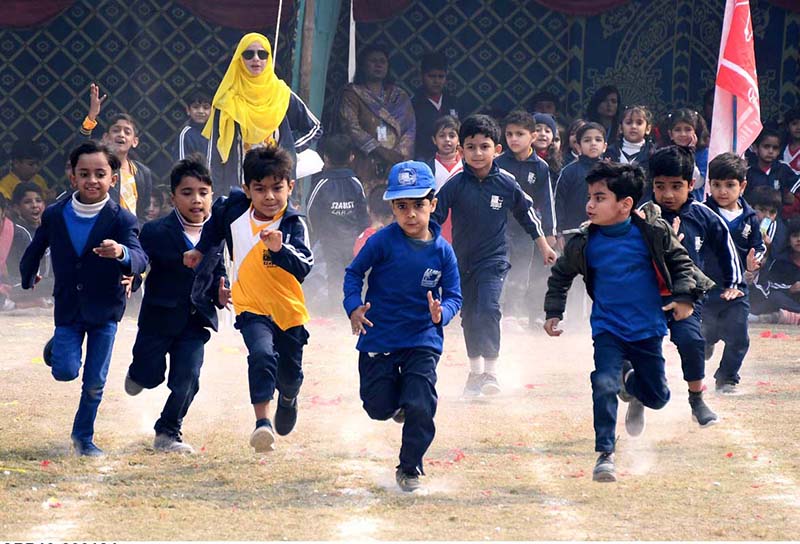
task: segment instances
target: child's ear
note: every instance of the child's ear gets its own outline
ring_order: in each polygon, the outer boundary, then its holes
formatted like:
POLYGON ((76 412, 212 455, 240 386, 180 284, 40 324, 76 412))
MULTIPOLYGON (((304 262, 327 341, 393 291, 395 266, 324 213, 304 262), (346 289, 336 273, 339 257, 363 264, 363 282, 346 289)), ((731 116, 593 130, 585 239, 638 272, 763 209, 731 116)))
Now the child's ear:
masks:
POLYGON ((110 187, 114 187, 116 184, 118 180, 118 174, 116 173, 114 173, 111 177, 110 187))
POLYGON ((740 180, 740 193, 743 193, 745 190, 747 185, 747 181, 746 180, 742 180, 741 182, 740 180))
POLYGON ((295 180, 291 180, 291 179, 287 181, 288 190, 288 194, 290 194, 291 195, 293 190, 295 186, 295 180))
POLYGON ((436 209, 437 204, 438 200, 435 196, 431 201, 431 213, 435 211, 436 209))
POLYGON ((495 149, 495 156, 497 156, 501 154, 503 149, 501 144, 496 144, 495 149))
POLYGON ((139 140, 138 136, 134 135, 131 146, 132 148, 136 148, 138 146, 139 140))

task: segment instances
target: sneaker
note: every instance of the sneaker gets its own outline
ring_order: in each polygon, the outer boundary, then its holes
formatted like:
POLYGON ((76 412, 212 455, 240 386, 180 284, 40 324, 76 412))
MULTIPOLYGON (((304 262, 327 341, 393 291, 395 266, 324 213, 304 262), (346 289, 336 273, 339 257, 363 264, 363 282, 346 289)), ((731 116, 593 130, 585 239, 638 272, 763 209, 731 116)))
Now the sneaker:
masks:
POLYGON ((105 455, 103 451, 95 445, 92 441, 88 441, 84 442, 83 441, 73 440, 73 446, 75 450, 76 455, 80 456, 93 457, 102 457, 105 455))
POLYGON ((43 349, 43 361, 48 367, 52 367, 52 363, 53 347, 54 338, 51 337, 45 345, 43 349))
POLYGON ((700 427, 706 427, 718 423, 719 419, 717 415, 707 406, 703 399, 703 395, 702 391, 698 392, 689 391, 689 402, 692 414, 692 419, 700 425, 700 427))
POLYGON ((396 480, 398 485, 403 492, 413 492, 419 489, 421 486, 418 473, 411 474, 404 472, 402 468, 398 467, 396 471, 396 480))
POLYGON ((615 482, 616 478, 614 456, 614 452, 602 452, 597 459, 596 464, 593 470, 593 481, 600 482, 615 482))
POLYGON ((717 382, 715 389, 717 394, 726 395, 735 395, 738 393, 737 384, 733 383, 717 382))
POLYGON ((642 402, 635 398, 633 398, 629 401, 625 417, 625 426, 627 434, 632 437, 637 437, 641 435, 645 428, 645 408, 642 402))
POLYGON ((271 422, 267 418, 261 425, 257 425, 250 438, 250 446, 254 448, 257 453, 264 453, 274 451, 275 434, 274 434, 271 422))
POLYGON ((631 362, 627 360, 622 360, 622 370, 621 375, 620 386, 618 392, 618 397, 624 402, 631 402, 634 398, 627 390, 625 384, 626 377, 633 371, 633 367, 631 362))
POLYGON ((704 356, 706 361, 710 360, 713 356, 715 349, 715 344, 706 343, 705 345, 704 352, 704 356))
POLYGON ((288 435, 294 428, 297 420, 298 408, 297 396, 287 400, 283 395, 279 395, 275 416, 275 431, 282 436, 288 435))
POLYGON ((127 373, 125 378, 124 387, 126 393, 131 396, 135 396, 139 394, 143 390, 143 386, 142 386, 136 382, 130 377, 129 373, 127 373))
POLYGON ((392 417, 393 420, 399 424, 403 424, 405 420, 405 413, 403 409, 399 408, 394 414, 392 417))
POLYGON ((169 453, 194 454, 195 452, 194 448, 190 445, 181 441, 180 437, 174 437, 167 434, 157 433, 154 440, 153 446, 156 451, 169 453))
POLYGON ((481 375, 482 379, 482 383, 480 391, 483 395, 490 396, 495 395, 500 393, 501 391, 497 378, 493 374, 485 373, 481 375))
POLYGON ((470 372, 464 389, 463 396, 468 397, 476 397, 480 396, 483 383, 483 374, 481 374, 470 372))

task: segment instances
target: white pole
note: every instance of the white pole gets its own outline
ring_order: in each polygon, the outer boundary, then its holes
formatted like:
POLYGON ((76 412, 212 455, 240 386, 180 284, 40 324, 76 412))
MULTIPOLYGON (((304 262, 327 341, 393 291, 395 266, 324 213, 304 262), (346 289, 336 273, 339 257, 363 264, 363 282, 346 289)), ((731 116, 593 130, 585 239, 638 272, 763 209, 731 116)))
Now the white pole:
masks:
POLYGON ((273 72, 275 68, 277 53, 279 32, 281 23, 282 7, 282 0, 279 0, 278 5, 278 11, 276 25, 275 36, 273 46, 273 72))

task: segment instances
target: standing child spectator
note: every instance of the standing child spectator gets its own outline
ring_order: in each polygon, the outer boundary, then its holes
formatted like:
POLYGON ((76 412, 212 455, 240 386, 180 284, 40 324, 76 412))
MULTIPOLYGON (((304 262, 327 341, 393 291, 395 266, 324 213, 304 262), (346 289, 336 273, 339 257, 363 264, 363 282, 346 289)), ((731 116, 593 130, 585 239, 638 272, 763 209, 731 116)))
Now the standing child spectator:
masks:
POLYGON ((678 322, 692 315, 692 304, 701 294, 693 274, 693 264, 667 223, 658 218, 642 219, 633 211, 643 192, 644 182, 643 173, 638 167, 611 163, 599 163, 592 168, 586 178, 589 195, 586 212, 590 220, 568 243, 563 254, 552 269, 545 305, 546 317, 545 330, 549 336, 558 336, 563 332, 557 328, 565 309, 568 290, 575 276, 582 275, 593 301, 591 321, 595 368, 591 375, 595 436, 595 451, 600 453, 593 471, 593 481, 616 482, 614 452, 618 392, 621 399, 629 403, 625 419, 626 431, 632 436, 639 436, 645 428, 644 408, 660 409, 670 400, 661 343, 667 331, 665 310, 678 322), (666 291, 673 297, 664 307, 661 296, 666 291))
POLYGON ((53 287, 53 273, 49 247, 45 252, 41 260, 38 273, 41 277, 38 294, 20 292, 18 284, 19 280, 17 276, 22 255, 29 244, 33 239, 35 232, 41 224, 42 215, 45 208, 42 189, 34 182, 22 182, 16 186, 13 192, 11 209, 15 219, 15 246, 10 256, 10 268, 14 268, 10 275, 15 279, 12 297, 18 308, 26 304, 47 307, 52 305, 52 300, 49 295, 42 297, 44 293, 51 292, 53 287))
POLYGON ((393 214, 392 209, 389 203, 383 199, 383 195, 387 189, 386 185, 379 185, 372 188, 369 193, 367 202, 370 225, 357 236, 353 248, 353 256, 355 257, 363 247, 367 240, 382 228, 393 222, 393 214))
POLYGON ((42 214, 45 208, 44 192, 40 186, 33 182, 22 182, 15 187, 12 194, 12 201, 14 214, 16 218, 16 224, 27 230, 32 236, 36 229, 40 226, 42 214))
POLYGON ((709 137, 708 130, 702 117, 695 111, 686 108, 682 108, 668 114, 666 126, 669 139, 672 144, 693 149, 695 160, 695 166, 692 177, 694 185, 693 198, 701 203, 705 198, 705 184, 708 158, 708 150, 707 146, 709 137))
POLYGON ((459 150, 460 146, 458 132, 460 128, 460 123, 458 119, 452 116, 447 115, 438 118, 434 124, 432 140, 436 150, 434 156, 426 158, 426 162, 434 174, 437 191, 441 189, 445 182, 463 169, 463 158, 459 150))
MULTIPOLYGON (((650 159, 650 170, 653 181, 653 201, 660 206, 662 215, 667 222, 673 226, 679 239, 697 267, 704 273, 707 269, 707 259, 715 259, 719 265, 722 293, 717 295, 728 302, 744 295, 739 289, 744 281, 743 273, 736 248, 724 221, 707 206, 694 199, 692 175, 695 167, 693 154, 690 149, 678 146, 668 146, 657 151, 650 159)), ((703 398, 703 380, 705 376, 705 339, 701 331, 702 302, 698 301, 691 316, 683 320, 668 320, 671 341, 675 344, 680 355, 684 379, 688 383, 689 401, 693 418, 702 428, 717 423, 718 417, 706 404, 703 398)))
POLYGON ((780 149, 780 134, 777 130, 766 128, 761 131, 754 144, 756 151, 757 163, 750 166, 747 171, 747 186, 746 199, 756 187, 767 186, 780 191, 783 201, 783 205, 780 214, 783 219, 788 219, 800 213, 800 182, 796 173, 785 163, 779 159, 780 149))
MULTIPOLYGON (((615 162, 626 164, 635 164, 641 167, 645 174, 645 179, 648 179, 648 160, 655 150, 654 146, 649 139, 653 124, 653 115, 646 106, 634 105, 626 108, 622 114, 621 131, 621 141, 610 144, 605 156, 615 162)), ((645 194, 650 193, 646 186, 645 194)))
POLYGON ((458 120, 463 113, 457 99, 446 91, 447 84, 448 68, 447 59, 443 53, 432 52, 422 56, 420 75, 421 73, 422 87, 412 99, 416 122, 415 148, 414 153, 416 160, 423 161, 428 160, 436 151, 433 140, 437 134, 435 126, 437 120, 444 116, 449 116, 458 120))
POLYGON ((0 180, 0 194, 11 200, 15 187, 21 182, 32 182, 39 186, 43 194, 49 194, 49 188, 47 183, 39 174, 42 165, 43 153, 39 145, 27 139, 22 139, 14 142, 11 153, 11 171, 0 180))
POLYGON ((784 122, 786 130, 786 144, 782 156, 782 161, 791 167, 795 174, 800 175, 800 108, 795 108, 786 113, 784 117, 784 122))
POLYGON ((403 492, 412 492, 420 487, 419 475, 424 475, 423 457, 433 440, 435 432, 434 419, 437 404, 436 367, 443 348, 443 330, 461 307, 458 268, 452 247, 440 235, 440 226, 428 220, 436 207, 435 182, 432 171, 422 162, 407 161, 395 165, 390 172, 388 188, 383 198, 391 202, 395 222, 372 237, 346 270, 344 285, 344 308, 350 319, 353 334, 358 336, 360 395, 366 412, 372 419, 385 420, 392 418, 403 425, 399 464, 396 468, 396 481, 403 492), (367 295, 362 302, 363 280, 369 271, 367 295))
POLYGON ((566 131, 566 141, 562 146, 562 169, 568 165, 578 160, 580 153, 580 145, 577 139, 577 131, 587 122, 584 120, 579 118, 571 122, 566 131))
POLYGON ((327 283, 327 310, 334 311, 340 294, 345 269, 352 259, 352 246, 360 232, 369 225, 366 198, 362 184, 348 165, 353 161, 353 155, 349 138, 342 134, 333 134, 326 137, 323 148, 325 167, 312 178, 312 188, 307 205, 307 214, 310 224, 312 239, 321 249, 327 283))
POLYGON ((507 253, 506 233, 509 213, 521 224, 534 241, 543 256, 546 265, 555 261, 556 255, 547 242, 529 196, 524 193, 513 177, 500 169, 493 159, 501 151, 499 126, 490 116, 478 114, 468 117, 462 124, 459 135, 465 162, 464 170, 446 183, 438 193, 438 204, 431 217, 440 224, 452 209, 453 243, 458 262, 463 297, 462 324, 471 369, 465 388, 465 396, 499 393, 500 387, 496 376, 500 345, 500 300, 504 280, 509 268, 507 253))
POLYGON ((299 392, 303 380, 302 363, 303 346, 307 343, 308 335, 304 325, 309 319, 301 283, 311 270, 313 259, 305 222, 288 201, 295 184, 292 178, 293 164, 289 151, 275 145, 250 149, 244 158, 243 172, 246 183, 241 190, 235 189, 215 202, 210 220, 204 226, 200 240, 195 247, 184 254, 184 263, 192 269, 222 241, 226 240, 232 262, 232 298, 236 316, 235 327, 240 330, 248 350, 248 381, 256 422, 249 444, 259 453, 274 450, 275 432, 282 436, 289 434, 296 424, 299 392), (275 431, 267 414, 276 389, 279 393, 275 417, 275 431))
POLYGON ((175 160, 181 160, 188 158, 191 154, 198 153, 207 160, 208 154, 209 140, 202 133, 211 113, 211 98, 203 91, 197 90, 186 99, 186 111, 188 118, 186 125, 182 129, 177 138, 175 160))
POLYGON ((76 452, 82 456, 98 456, 104 454, 93 442, 95 417, 102 397, 118 323, 125 310, 126 290, 122 283, 122 276, 143 273, 148 260, 140 245, 136 218, 109 199, 109 190, 117 181, 118 159, 107 146, 91 140, 83 143, 71 152, 72 182, 77 189, 70 198, 65 198, 48 207, 43 214, 42 222, 21 260, 20 269, 23 290, 33 288, 38 280, 37 272, 46 249, 50 247, 55 279, 55 333, 52 340, 52 349, 45 359, 57 381, 71 381, 78 377, 81 365, 81 346, 87 337, 87 349, 84 366, 82 392, 71 435, 76 452))
MULTIPOLYGON (((715 373, 716 391, 725 394, 734 394, 740 380, 739 371, 749 348, 748 319, 750 308, 747 286, 744 282, 740 287, 746 295, 727 301, 722 296, 723 289, 718 286, 724 281, 722 272, 714 257, 707 261, 706 273, 718 284, 710 292, 702 314, 702 330, 705 341, 705 360, 711 359, 715 344, 721 340, 726 344, 719 367, 715 373)), ((766 252, 760 229, 760 223, 755 212, 748 204, 742 195, 747 185, 746 176, 746 162, 732 153, 722 153, 709 162, 709 185, 711 193, 705 203, 723 219, 731 235, 741 263, 746 264, 748 272, 753 273, 759 269, 766 252)))
POLYGON ((622 108, 622 101, 620 92, 618 88, 612 85, 607 85, 598 89, 592 96, 587 107, 586 117, 586 121, 598 123, 604 128, 604 133, 605 141, 609 142, 618 141, 622 108))
MULTIPOLYGON (((209 327, 216 331, 218 324, 216 307, 223 308, 230 300, 230 290, 226 288, 223 260, 209 258, 195 271, 182 265, 183 254, 199 241, 203 227, 210 214, 212 198, 212 182, 203 156, 197 154, 176 163, 170 175, 172 198, 176 207, 173 213, 144 225, 139 240, 150 261, 150 270, 146 277, 144 297, 139 314, 137 335, 133 348, 133 359, 125 378, 125 391, 131 395, 138 395, 144 388, 153 389, 164 381, 169 353, 169 370, 167 383, 170 393, 155 427, 154 449, 162 452, 194 453, 192 446, 182 441, 182 422, 199 388, 199 378, 204 356, 204 345, 210 338, 209 327)), ((213 251, 222 253, 221 242, 213 251)))
POLYGON ((559 151, 560 143, 560 138, 558 126, 555 120, 550 114, 537 112, 533 114, 535 125, 535 137, 533 143, 533 147, 537 155, 547 163, 550 171, 550 177, 557 179, 562 167, 561 155, 559 151))

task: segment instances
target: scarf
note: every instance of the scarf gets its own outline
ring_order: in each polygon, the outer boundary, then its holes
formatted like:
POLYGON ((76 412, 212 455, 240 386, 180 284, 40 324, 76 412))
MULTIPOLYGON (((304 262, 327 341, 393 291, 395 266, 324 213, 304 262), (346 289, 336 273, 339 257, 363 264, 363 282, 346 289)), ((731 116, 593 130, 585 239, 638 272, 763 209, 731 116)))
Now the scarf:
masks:
MULTIPOLYGON (((212 108, 219 110, 219 135, 216 145, 223 163, 227 163, 235 133, 235 124, 239 125, 244 143, 252 145, 262 143, 271 136, 283 120, 288 109, 291 93, 290 88, 273 72, 271 47, 266 37, 258 33, 247 33, 240 41, 227 70, 217 90, 212 102, 212 108), (268 53, 264 70, 260 75, 254 77, 248 70, 241 55, 254 41, 260 43, 268 53)), ((213 111, 201 133, 207 138, 211 138, 215 116, 213 111)))

